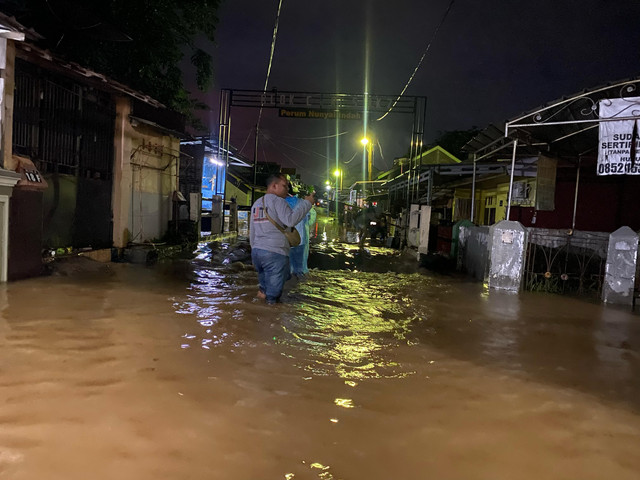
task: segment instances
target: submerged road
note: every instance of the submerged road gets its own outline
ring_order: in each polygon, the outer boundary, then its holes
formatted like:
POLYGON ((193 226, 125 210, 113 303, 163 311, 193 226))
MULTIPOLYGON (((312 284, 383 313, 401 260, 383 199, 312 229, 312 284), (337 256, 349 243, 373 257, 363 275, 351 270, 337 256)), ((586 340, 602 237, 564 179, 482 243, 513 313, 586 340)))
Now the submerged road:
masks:
POLYGON ((640 317, 628 311, 561 296, 538 294, 507 295, 488 292, 483 286, 460 277, 440 275, 423 270, 394 251, 373 248, 363 253, 340 244, 316 245, 313 262, 324 263, 328 269, 314 269, 304 281, 291 286, 285 303, 269 308, 256 299, 256 274, 241 263, 216 264, 206 253, 196 260, 165 262, 152 267, 123 264, 69 266, 59 274, 0 286, 0 479, 164 479, 482 479, 637 479, 640 468, 640 317), (351 259, 348 270, 335 268, 345 258, 351 259))

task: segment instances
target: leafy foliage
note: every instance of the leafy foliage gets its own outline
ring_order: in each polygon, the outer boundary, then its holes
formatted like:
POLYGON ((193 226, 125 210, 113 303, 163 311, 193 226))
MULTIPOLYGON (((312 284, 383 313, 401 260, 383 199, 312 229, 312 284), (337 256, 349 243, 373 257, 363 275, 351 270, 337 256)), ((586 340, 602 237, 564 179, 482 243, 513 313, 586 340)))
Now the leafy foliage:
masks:
POLYGON ((28 0, 9 4, 12 11, 6 12, 15 15, 19 22, 45 36, 44 47, 71 60, 105 74, 153 97, 175 110, 188 114, 197 105, 184 85, 181 64, 185 64, 184 57, 188 58, 195 69, 198 88, 204 91, 211 87, 214 72, 212 58, 202 47, 214 41, 215 30, 218 20, 216 13, 221 0, 28 0))

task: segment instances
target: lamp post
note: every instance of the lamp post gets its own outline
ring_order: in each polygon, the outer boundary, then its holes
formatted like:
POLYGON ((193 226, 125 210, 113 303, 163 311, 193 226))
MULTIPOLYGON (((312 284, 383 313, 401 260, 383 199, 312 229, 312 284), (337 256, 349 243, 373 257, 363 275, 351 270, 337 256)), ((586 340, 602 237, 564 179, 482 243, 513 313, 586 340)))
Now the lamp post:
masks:
POLYGON ((335 201, 336 219, 340 218, 339 217, 339 194, 342 190, 342 172, 339 168, 334 171, 334 176, 336 177, 335 194, 335 201))
MULTIPOLYGON (((373 152, 373 145, 369 138, 365 137, 361 139, 361 142, 364 147, 367 154, 367 178, 370 183, 372 180, 373 152)), ((367 188, 363 186, 363 198, 367 188)), ((371 188, 371 192, 373 195, 373 188, 371 183, 368 184, 371 188)))
POLYGON ((373 146, 371 141, 366 137, 360 139, 362 144, 366 150, 367 154, 367 175, 368 181, 372 181, 372 176, 373 154, 373 146))
POLYGON ((336 169, 334 172, 334 176, 336 177, 336 187, 337 189, 339 185, 339 189, 342 190, 343 186, 342 179, 342 172, 340 169, 336 169))

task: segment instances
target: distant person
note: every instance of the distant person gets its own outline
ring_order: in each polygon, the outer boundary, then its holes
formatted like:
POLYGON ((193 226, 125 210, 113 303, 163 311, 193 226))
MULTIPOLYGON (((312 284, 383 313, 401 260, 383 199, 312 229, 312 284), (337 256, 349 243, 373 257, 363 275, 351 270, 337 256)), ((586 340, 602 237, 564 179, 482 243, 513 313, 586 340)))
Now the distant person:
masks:
POLYGON ((375 233, 375 235, 372 235, 373 240, 379 236, 381 242, 385 242, 387 237, 387 222, 386 215, 383 213, 377 217, 377 222, 375 233))
POLYGON ((372 226, 374 229, 377 222, 377 212, 375 207, 371 204, 366 208, 359 211, 354 220, 354 224, 359 233, 359 246, 361 249, 364 245, 367 235, 371 236, 373 238, 372 226), (373 221, 374 225, 370 225, 373 221))
POLYGON ((281 227, 291 227, 297 225, 307 214, 311 209, 314 199, 313 193, 300 200, 293 210, 286 201, 289 189, 289 183, 286 175, 282 174, 270 175, 266 183, 267 193, 252 205, 250 223, 250 242, 252 249, 252 261, 258 273, 259 287, 258 297, 265 299, 268 304, 273 304, 279 301, 283 290, 284 284, 290 277, 289 253, 290 249, 289 241, 282 231, 271 222, 268 217, 281 227))
MULTIPOLYGON (((304 277, 308 272, 308 261, 310 242, 310 225, 314 224, 316 219, 316 212, 312 207, 309 212, 296 226, 301 238, 301 242, 299 246, 291 247, 289 252, 290 268, 291 274, 295 275, 299 279, 304 277)), ((302 199, 296 195, 295 187, 290 193, 286 200, 293 209, 302 199)))

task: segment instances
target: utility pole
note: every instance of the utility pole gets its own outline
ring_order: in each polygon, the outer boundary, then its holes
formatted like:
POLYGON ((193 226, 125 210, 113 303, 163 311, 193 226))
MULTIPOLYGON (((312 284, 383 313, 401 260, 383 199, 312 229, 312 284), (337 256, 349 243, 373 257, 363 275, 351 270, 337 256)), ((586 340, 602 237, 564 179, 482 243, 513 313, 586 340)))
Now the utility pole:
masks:
POLYGON ((255 196, 255 191, 257 180, 257 174, 258 152, 258 138, 259 128, 257 123, 255 129, 255 139, 254 150, 253 173, 253 179, 251 195, 251 204, 252 206, 256 199, 255 196))
POLYGON ((367 146, 368 148, 368 179, 370 183, 372 180, 372 176, 373 156, 373 150, 371 142, 369 142, 367 146))

